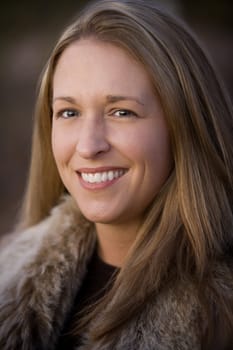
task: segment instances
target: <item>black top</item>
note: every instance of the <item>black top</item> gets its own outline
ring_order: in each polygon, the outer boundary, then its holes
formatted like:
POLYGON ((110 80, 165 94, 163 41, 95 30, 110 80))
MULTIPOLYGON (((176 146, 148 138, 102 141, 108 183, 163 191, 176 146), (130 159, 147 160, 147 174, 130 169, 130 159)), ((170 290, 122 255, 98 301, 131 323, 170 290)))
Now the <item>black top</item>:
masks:
POLYGON ((79 345, 81 341, 80 339, 71 334, 75 324, 77 320, 77 314, 84 310, 84 308, 94 303, 104 296, 106 292, 111 286, 113 282, 113 277, 118 270, 118 268, 105 263, 99 257, 96 251, 95 251, 89 264, 88 265, 88 270, 83 282, 82 286, 77 295, 75 299, 74 304, 68 316, 66 321, 62 332, 59 338, 56 350, 73 350, 75 346, 79 345))

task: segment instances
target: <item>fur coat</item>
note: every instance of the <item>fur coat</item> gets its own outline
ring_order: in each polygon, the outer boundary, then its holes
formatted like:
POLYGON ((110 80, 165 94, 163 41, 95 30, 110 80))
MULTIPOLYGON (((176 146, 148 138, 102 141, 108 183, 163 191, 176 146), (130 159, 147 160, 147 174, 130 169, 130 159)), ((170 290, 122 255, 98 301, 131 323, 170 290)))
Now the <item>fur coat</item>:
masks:
MULTIPOLYGON (((16 235, 12 241, 1 250, 0 259, 0 350, 54 350, 65 319, 85 275, 87 264, 92 255, 96 241, 93 226, 82 217, 72 199, 68 195, 58 206, 54 208, 50 216, 40 223, 16 235)), ((114 350, 197 350, 201 349, 200 338, 200 332, 204 324, 203 317, 194 288, 190 285, 178 286, 157 295, 156 300, 149 301, 143 311, 132 320, 116 337, 112 336, 111 341, 103 345, 97 342, 82 346, 82 350, 91 349, 114 350)), ((223 284, 225 289, 225 293, 229 293, 224 284, 224 271, 216 272, 216 283, 223 284)))

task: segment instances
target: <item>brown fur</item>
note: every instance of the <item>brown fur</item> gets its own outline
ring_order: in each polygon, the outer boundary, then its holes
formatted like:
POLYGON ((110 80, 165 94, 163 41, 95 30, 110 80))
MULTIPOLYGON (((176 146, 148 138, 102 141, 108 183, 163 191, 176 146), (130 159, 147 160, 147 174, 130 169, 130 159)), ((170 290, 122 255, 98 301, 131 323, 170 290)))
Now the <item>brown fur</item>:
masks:
MULTIPOLYGON (((50 350, 55 349, 57 340, 66 316, 70 309, 75 296, 82 283, 83 278, 86 272, 86 267, 94 249, 96 240, 93 225, 86 221, 79 212, 73 201, 68 195, 59 206, 54 209, 49 217, 39 224, 20 233, 6 246, 2 250, 0 257, 0 350, 50 350)), ((132 319, 119 334, 113 334, 112 338, 105 343, 100 341, 92 343, 87 337, 87 344, 82 346, 82 350, 93 349, 109 350, 113 349, 120 350, 147 350, 151 349, 162 350, 176 349, 183 350, 196 350, 201 349, 201 334, 206 323, 198 299, 194 286, 185 283, 163 289, 154 299, 149 301, 141 313, 132 319)), ((227 276, 217 273, 218 267, 216 267, 217 284, 228 293, 225 283, 227 276)), ((92 328, 96 322, 101 322, 101 314, 99 320, 93 321, 92 328)), ((219 271, 223 271, 222 266, 219 271)))

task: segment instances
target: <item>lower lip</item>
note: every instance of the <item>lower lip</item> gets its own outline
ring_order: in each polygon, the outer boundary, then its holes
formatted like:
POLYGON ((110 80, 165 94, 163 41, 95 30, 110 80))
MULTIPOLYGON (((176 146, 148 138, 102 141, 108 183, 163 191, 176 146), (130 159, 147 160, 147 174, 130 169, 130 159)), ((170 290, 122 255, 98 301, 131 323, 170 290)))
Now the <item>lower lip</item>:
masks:
POLYGON ((111 186, 119 180, 124 176, 124 174, 121 176, 112 180, 98 183, 91 183, 84 181, 81 175, 82 174, 78 174, 79 179, 81 184, 83 188, 94 191, 97 190, 99 190, 107 188, 111 186))

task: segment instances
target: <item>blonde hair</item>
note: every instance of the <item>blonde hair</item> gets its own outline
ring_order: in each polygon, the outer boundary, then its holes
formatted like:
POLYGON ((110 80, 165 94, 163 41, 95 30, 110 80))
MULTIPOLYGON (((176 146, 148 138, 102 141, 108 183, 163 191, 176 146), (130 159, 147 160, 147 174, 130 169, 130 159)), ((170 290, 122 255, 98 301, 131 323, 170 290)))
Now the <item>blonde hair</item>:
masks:
MULTIPOLYGON (((228 97, 205 53, 193 36, 178 20, 160 10, 151 1, 129 0, 101 0, 88 6, 62 35, 50 57, 43 76, 38 97, 32 152, 32 158, 28 184, 22 211, 21 226, 27 227, 37 223, 46 216, 65 190, 57 171, 51 148, 51 102, 53 74, 60 56, 67 46, 81 38, 91 37, 117 45, 126 50, 148 71, 155 90, 160 99, 166 117, 171 139, 174 162, 174 168, 170 177, 145 214, 145 220, 138 235, 127 262, 119 275, 111 293, 115 300, 103 319, 99 328, 93 333, 93 337, 103 337, 129 319, 141 306, 146 299, 172 276, 178 280, 190 275, 200 286, 211 261, 231 252, 233 240, 232 188, 233 178, 233 148, 232 143, 233 127, 232 108, 228 97)), ((227 314, 226 307, 222 305, 223 315, 227 314)))

